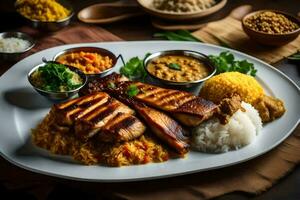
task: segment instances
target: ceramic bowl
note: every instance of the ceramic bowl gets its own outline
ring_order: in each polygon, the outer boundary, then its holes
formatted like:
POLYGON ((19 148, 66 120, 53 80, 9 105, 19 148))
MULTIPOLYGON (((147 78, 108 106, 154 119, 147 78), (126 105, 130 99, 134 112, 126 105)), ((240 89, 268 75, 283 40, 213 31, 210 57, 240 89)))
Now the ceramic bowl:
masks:
POLYGON ((281 11, 273 10, 260 10, 247 14, 242 20, 242 26, 245 33, 253 40, 261 44, 272 46, 281 46, 286 44, 292 41, 297 38, 300 33, 300 20, 295 17, 287 13, 281 11), (256 15, 262 12, 267 12, 265 11, 269 11, 277 13, 282 14, 290 20, 298 24, 299 28, 298 29, 291 32, 280 34, 271 34, 259 31, 254 30, 245 24, 246 19, 254 15, 256 15))
POLYGON ((176 13, 167 11, 163 11, 155 9, 153 6, 153 0, 137 0, 137 2, 141 7, 143 9, 148 13, 153 16, 169 20, 180 20, 180 21, 197 19, 210 15, 218 11, 224 7, 226 5, 227 1, 228 0, 217 0, 215 5, 207 9, 200 11, 184 13, 176 13))

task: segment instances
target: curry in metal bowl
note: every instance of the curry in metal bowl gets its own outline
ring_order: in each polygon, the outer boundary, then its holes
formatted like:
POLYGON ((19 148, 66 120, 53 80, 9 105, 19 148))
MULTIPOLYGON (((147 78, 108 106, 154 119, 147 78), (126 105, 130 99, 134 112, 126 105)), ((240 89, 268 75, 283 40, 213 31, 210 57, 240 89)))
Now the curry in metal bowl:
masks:
POLYGON ((206 56, 200 53, 191 51, 183 50, 177 50, 175 51, 166 51, 158 53, 155 53, 149 56, 146 60, 145 67, 146 65, 146 70, 151 76, 161 80, 167 81, 167 83, 177 83, 181 84, 198 83, 210 77, 215 72, 215 68, 211 64, 209 60, 206 56))

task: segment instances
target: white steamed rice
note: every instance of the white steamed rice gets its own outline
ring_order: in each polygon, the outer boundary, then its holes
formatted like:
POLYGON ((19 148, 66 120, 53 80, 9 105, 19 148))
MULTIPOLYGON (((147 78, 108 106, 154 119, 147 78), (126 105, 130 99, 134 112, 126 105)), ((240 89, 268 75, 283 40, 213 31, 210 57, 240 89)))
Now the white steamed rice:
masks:
POLYGON ((193 140, 192 144, 193 148, 200 151, 209 152, 220 153, 238 149, 253 142, 258 134, 262 128, 262 123, 261 119, 257 110, 248 103, 242 102, 242 106, 246 111, 244 112, 239 110, 230 118, 229 122, 225 125, 220 124, 219 120, 215 118, 209 120, 203 123, 197 127, 193 130, 193 140))

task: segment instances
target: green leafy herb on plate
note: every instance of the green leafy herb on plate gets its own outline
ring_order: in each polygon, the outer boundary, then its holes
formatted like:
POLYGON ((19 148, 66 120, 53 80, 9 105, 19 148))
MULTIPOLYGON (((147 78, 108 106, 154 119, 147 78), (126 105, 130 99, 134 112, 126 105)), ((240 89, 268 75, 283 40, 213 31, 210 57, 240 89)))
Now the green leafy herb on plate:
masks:
POLYGON ((138 88, 135 84, 130 84, 132 85, 129 85, 127 89, 127 93, 129 97, 133 97, 137 95, 139 93, 139 89, 138 88))
POLYGON ((297 53, 291 56, 287 57, 289 60, 299 60, 300 62, 300 52, 297 53))
POLYGON ((108 88, 111 89, 115 89, 116 87, 115 83, 113 82, 109 82, 108 84, 108 88))
POLYGON ((255 77, 257 72, 258 71, 254 68, 254 64, 249 62, 246 60, 235 60, 234 55, 228 51, 223 51, 225 52, 222 52, 218 55, 210 55, 209 58, 213 64, 217 67, 217 71, 216 74, 220 74, 220 73, 236 71, 241 73, 250 75, 255 77))
POLYGON ((144 59, 139 59, 138 57, 134 57, 129 60, 125 65, 126 66, 121 67, 120 72, 123 75, 127 77, 132 80, 139 80, 144 81, 147 75, 147 73, 144 68, 143 64, 143 60, 148 57, 150 55, 148 52, 144 58, 144 59))
POLYGON ((170 69, 179 70, 180 71, 181 70, 181 66, 179 64, 175 63, 172 63, 168 64, 168 66, 170 69))

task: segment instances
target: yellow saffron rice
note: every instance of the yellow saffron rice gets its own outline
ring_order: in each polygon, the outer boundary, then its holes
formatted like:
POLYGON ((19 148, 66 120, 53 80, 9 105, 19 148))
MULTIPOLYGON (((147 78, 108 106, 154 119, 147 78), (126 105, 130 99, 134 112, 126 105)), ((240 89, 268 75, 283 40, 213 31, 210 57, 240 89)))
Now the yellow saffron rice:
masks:
POLYGON ((16 3, 18 12, 25 17, 32 20, 37 20, 46 22, 50 22, 62 20, 70 15, 70 10, 67 9, 60 4, 55 0, 17 0, 16 3))
POLYGON ((92 140, 85 142, 77 139, 69 130, 56 127, 51 111, 38 126, 32 132, 33 143, 39 147, 49 150, 52 154, 68 155, 72 156, 76 160, 86 165, 90 165, 99 163, 110 166, 119 166, 139 164, 143 164, 151 162, 162 162, 169 159, 169 153, 154 139, 147 135, 144 135, 137 139, 128 142, 112 144, 97 142, 92 140))
POLYGON ((204 83, 203 87, 200 92, 200 96, 215 103, 218 103, 224 98, 232 96, 234 94, 238 94, 242 100, 253 105, 254 105, 262 100, 264 96, 264 91, 262 87, 252 76, 243 74, 238 72, 225 72, 227 73, 222 73, 211 78, 204 83))

